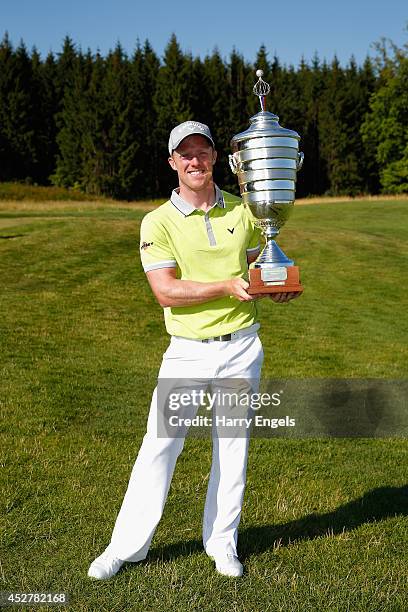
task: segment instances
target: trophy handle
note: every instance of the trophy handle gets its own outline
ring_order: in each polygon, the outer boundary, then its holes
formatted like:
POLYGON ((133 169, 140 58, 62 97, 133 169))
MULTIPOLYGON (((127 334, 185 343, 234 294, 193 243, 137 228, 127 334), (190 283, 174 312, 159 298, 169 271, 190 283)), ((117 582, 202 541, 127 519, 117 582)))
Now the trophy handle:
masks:
POLYGON ((236 157, 235 159, 234 154, 229 154, 228 158, 230 167, 233 173, 236 174, 239 172, 240 168, 240 162, 237 162, 236 157))
POLYGON ((304 160, 304 153, 302 152, 298 152, 297 167, 297 171, 298 171, 302 168, 304 160))

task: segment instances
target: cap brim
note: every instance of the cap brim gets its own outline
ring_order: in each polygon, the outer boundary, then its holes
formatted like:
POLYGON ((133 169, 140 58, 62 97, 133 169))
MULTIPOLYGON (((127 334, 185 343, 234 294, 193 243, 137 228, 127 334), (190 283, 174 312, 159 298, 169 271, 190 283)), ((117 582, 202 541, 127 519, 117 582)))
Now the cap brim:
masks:
POLYGON ((215 148, 215 144, 213 140, 207 135, 202 133, 202 131, 197 130, 197 131, 189 133, 188 135, 182 137, 178 142, 174 143, 173 147, 170 151, 170 147, 169 150, 170 155, 172 154, 174 150, 176 150, 183 140, 184 140, 190 136, 194 135, 198 135, 202 136, 208 140, 211 144, 213 148, 215 148))

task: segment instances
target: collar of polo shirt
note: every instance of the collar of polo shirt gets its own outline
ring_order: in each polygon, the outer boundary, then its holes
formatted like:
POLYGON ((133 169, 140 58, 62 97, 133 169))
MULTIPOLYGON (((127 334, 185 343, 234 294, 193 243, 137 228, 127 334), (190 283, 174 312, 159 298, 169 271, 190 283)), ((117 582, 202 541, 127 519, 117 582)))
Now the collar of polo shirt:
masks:
MULTIPOLYGON (((182 198, 179 194, 179 188, 175 188, 172 192, 170 200, 177 210, 185 216, 189 215, 198 209, 192 205, 182 198)), ((216 205, 221 208, 225 208, 225 204, 223 195, 221 191, 217 185, 215 185, 215 202, 211 209, 216 205)))

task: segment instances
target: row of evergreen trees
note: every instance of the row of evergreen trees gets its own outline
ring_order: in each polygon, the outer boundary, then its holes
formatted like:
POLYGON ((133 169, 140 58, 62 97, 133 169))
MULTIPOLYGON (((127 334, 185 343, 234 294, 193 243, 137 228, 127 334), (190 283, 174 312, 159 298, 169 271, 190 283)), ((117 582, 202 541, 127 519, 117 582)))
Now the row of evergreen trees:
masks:
POLYGON ((60 54, 50 54, 43 60, 35 49, 29 54, 23 42, 15 49, 6 34, 0 45, 0 181, 19 180, 77 188, 89 193, 128 199, 165 196, 174 185, 175 178, 167 163, 167 136, 175 124, 191 118, 210 124, 219 154, 216 181, 230 191, 237 191, 236 178, 231 174, 227 161, 231 136, 248 127, 248 118, 258 110, 258 100, 252 93, 256 68, 264 69, 264 79, 271 84, 271 93, 267 100, 268 109, 279 115, 281 125, 300 132, 306 165, 299 175, 298 196, 313 194, 348 194, 408 191, 408 58, 406 51, 394 48, 391 56, 383 43, 378 46, 377 60, 367 59, 361 67, 352 59, 344 69, 335 58, 330 64, 314 58, 311 65, 302 60, 297 69, 282 65, 276 57, 269 61, 265 47, 260 48, 254 66, 234 50, 226 62, 217 50, 203 59, 182 52, 175 36, 171 38, 161 61, 148 42, 138 46, 130 58, 119 45, 104 57, 99 53, 81 52, 67 36, 60 54))

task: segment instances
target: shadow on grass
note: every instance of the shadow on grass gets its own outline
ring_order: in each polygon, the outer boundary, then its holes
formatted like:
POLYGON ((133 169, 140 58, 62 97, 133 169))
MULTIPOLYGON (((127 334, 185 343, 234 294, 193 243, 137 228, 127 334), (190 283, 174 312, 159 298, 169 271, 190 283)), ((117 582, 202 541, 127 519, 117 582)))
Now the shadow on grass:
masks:
MULTIPOLYGON (((397 515, 408 516, 408 486, 401 487, 382 487, 369 491, 361 497, 339 507, 334 511, 323 514, 311 514, 299 519, 278 525, 268 525, 248 527, 240 530, 239 541, 240 558, 244 559, 254 554, 261 553, 277 546, 286 546, 296 541, 309 540, 326 535, 337 535, 354 529, 364 524, 380 521, 397 515)), ((203 548, 201 541, 196 539, 175 543, 167 546, 155 548, 149 553, 148 560, 168 560, 198 552, 202 552, 203 548)))

